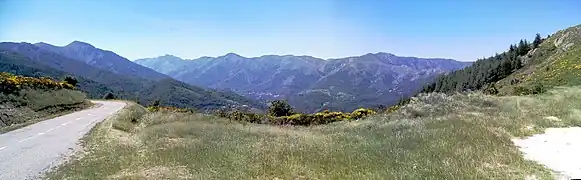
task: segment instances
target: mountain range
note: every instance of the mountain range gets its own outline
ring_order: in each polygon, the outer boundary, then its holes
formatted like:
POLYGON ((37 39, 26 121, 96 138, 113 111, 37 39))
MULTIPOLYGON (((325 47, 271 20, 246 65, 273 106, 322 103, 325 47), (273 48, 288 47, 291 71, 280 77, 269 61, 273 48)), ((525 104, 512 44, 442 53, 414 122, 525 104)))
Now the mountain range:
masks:
POLYGON ((215 57, 205 57, 189 60, 170 55, 136 60, 134 62, 189 84, 213 89, 230 90, 248 97, 260 100, 284 99, 301 111, 306 112, 315 112, 325 109, 343 111, 350 111, 360 107, 369 107, 393 104, 401 98, 412 95, 424 85, 438 75, 463 68, 471 64, 470 62, 461 62, 450 59, 430 58, 403 57, 388 53, 370 53, 365 55, 335 59, 323 59, 309 56, 277 55, 268 55, 257 57, 247 58, 234 53, 230 53, 223 56, 215 57))
POLYGON ((202 109, 213 109, 227 107, 248 107, 256 109, 264 109, 268 101, 278 99, 285 99, 298 110, 304 112, 316 112, 324 109, 342 111, 349 111, 361 107, 372 107, 380 105, 391 105, 403 97, 413 95, 424 85, 439 75, 468 66, 471 62, 461 62, 449 59, 403 57, 387 53, 379 53, 335 59, 323 59, 309 56, 271 55, 249 58, 232 53, 217 57, 205 57, 189 60, 170 55, 131 61, 111 51, 100 49, 88 43, 76 41, 64 46, 57 46, 42 42, 33 44, 24 42, 20 43, 4 42, 0 43, 0 70, 28 76, 49 76, 55 78, 62 78, 67 75, 79 78, 79 88, 87 93, 92 98, 100 98, 106 93, 112 93, 119 98, 133 100, 145 105, 158 99, 162 105, 202 109))
POLYGON ((59 47, 44 43, 35 44, 6 42, 0 43, 0 71, 10 72, 18 75, 35 76, 48 76, 54 78, 64 78, 64 76, 73 76, 79 80, 79 88, 85 92, 92 98, 100 98, 107 93, 113 93, 117 98, 133 100, 142 104, 146 104, 159 100, 161 105, 207 110, 232 106, 265 109, 265 104, 250 99, 231 92, 208 90, 175 80, 168 76, 134 63, 110 51, 103 50, 86 43, 75 41, 65 46, 59 47))

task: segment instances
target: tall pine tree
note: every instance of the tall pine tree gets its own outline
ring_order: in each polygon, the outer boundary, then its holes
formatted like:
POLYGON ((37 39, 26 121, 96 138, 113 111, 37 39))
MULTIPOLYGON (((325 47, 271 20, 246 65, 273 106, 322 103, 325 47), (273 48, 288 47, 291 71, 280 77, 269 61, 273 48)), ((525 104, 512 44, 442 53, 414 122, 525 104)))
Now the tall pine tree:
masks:
POLYGON ((538 48, 541 43, 542 43, 542 39, 539 33, 537 33, 533 42, 533 48, 538 48))

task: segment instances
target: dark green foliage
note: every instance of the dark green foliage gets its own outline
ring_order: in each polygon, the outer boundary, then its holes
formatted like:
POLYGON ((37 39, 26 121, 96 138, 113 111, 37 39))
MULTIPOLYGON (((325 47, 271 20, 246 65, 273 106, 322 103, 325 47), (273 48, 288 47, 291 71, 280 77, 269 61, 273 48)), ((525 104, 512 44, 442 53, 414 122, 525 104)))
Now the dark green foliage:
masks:
POLYGON ((495 95, 499 93, 498 89, 496 88, 494 84, 489 84, 491 85, 487 85, 484 89, 483 87, 483 93, 491 95, 495 95))
POLYGON ((157 99, 155 100, 151 102, 150 101, 150 106, 156 107, 160 105, 160 101, 161 100, 157 99))
POLYGON ((286 101, 282 100, 274 100, 276 101, 272 101, 270 106, 268 110, 268 114, 271 116, 279 117, 284 116, 289 116, 294 114, 294 110, 292 106, 287 103, 286 101))
POLYGON ((68 77, 65 77, 64 82, 65 82, 72 85, 72 86, 76 87, 78 82, 79 81, 75 78, 70 76, 66 76, 68 77))
POLYGON ((523 95, 538 94, 546 92, 548 90, 543 85, 539 84, 535 84, 535 85, 528 87, 518 86, 514 87, 513 92, 513 94, 518 95, 523 95))
POLYGON ((538 48, 541 43, 542 43, 542 39, 540 35, 540 34, 537 33, 534 40, 532 46, 533 44, 533 49, 536 48, 538 48))
POLYGON ((284 101, 276 101, 271 104, 270 110, 276 110, 272 112, 269 111, 269 114, 259 114, 235 110, 229 111, 219 110, 214 112, 215 115, 237 121, 256 123, 261 123, 277 125, 298 125, 302 126, 326 124, 339 121, 350 120, 355 120, 376 114, 376 111, 369 109, 360 108, 350 113, 336 112, 331 112, 327 110, 317 113, 311 114, 293 113, 292 108, 284 101), (285 114, 287 115, 280 115, 285 114))
POLYGON ((103 99, 110 100, 111 99, 115 99, 115 95, 114 97, 113 93, 109 92, 107 93, 103 96, 103 99))
POLYGON ((389 108, 384 105, 379 105, 374 109, 378 112, 383 112, 387 110, 389 108))
POLYGON ((194 109, 190 108, 180 108, 165 106, 151 106, 147 107, 147 110, 151 112, 162 112, 179 113, 194 113, 198 112, 194 109))
MULTIPOLYGON (((421 92, 425 93, 434 92, 442 92, 446 93, 453 92, 460 92, 470 90, 481 90, 493 83, 494 83, 508 76, 523 67, 521 57, 526 55, 531 49, 531 45, 525 40, 521 40, 517 45, 510 45, 509 50, 500 54, 497 54, 491 57, 480 59, 475 62, 470 66, 439 77, 432 83, 429 84, 424 87, 421 92)), ((497 93, 498 91, 494 87, 488 90, 489 93, 497 93)))

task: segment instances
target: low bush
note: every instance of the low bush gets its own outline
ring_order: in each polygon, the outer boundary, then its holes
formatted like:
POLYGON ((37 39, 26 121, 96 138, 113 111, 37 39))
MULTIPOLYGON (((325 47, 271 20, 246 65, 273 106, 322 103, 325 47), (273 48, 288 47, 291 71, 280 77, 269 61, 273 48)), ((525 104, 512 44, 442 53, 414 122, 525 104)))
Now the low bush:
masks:
POLYGON ((139 119, 147 113, 147 110, 143 107, 137 104, 131 103, 128 104, 128 105, 117 113, 115 119, 112 124, 112 128, 123 131, 128 132, 132 132, 138 124, 139 123, 139 119))
POLYGON ((104 96, 103 94, 103 99, 108 100, 115 99, 116 97, 110 92, 106 93, 104 96))
POLYGON ((313 125, 326 124, 339 121, 351 120, 355 120, 363 118, 377 113, 374 110, 361 108, 350 113, 338 112, 333 112, 325 111, 313 114, 307 114, 297 113, 287 116, 276 116, 260 114, 238 111, 218 111, 215 113, 217 116, 226 118, 237 121, 241 121, 245 122, 265 124, 284 125, 293 125, 306 126, 313 125))
POLYGON ((491 95, 495 95, 499 93, 498 89, 493 85, 495 84, 491 84, 486 86, 483 88, 483 93, 486 94, 491 95))
POLYGON ((536 94, 540 94, 546 92, 546 88, 542 85, 538 84, 536 84, 529 87, 519 86, 514 87, 513 90, 513 95, 525 95, 536 94))
POLYGON ((17 76, 9 73, 4 72, 0 72, 0 92, 6 94, 10 94, 17 93, 21 90, 25 88, 40 89, 56 89, 54 90, 63 89, 75 89, 75 87, 65 81, 60 82, 53 80, 49 78, 43 77, 38 78, 32 77, 17 76))
POLYGON ((148 106, 147 109, 148 111, 153 112, 171 112, 188 113, 193 113, 197 112, 193 109, 189 108, 183 108, 160 106, 148 106))

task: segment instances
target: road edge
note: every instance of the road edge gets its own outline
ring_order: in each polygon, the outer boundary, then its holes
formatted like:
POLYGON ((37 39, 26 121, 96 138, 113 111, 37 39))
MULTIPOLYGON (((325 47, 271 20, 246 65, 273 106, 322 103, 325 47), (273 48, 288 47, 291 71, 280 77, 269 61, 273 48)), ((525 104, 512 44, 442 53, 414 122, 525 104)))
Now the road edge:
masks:
MULTIPOLYGON (((56 170, 60 167, 67 164, 72 160, 79 158, 81 158, 85 155, 87 151, 86 146, 86 142, 88 137, 95 132, 96 129, 104 122, 114 117, 122 110, 127 108, 132 102, 117 100, 112 100, 112 102, 117 102, 124 103, 124 106, 122 108, 111 114, 106 116, 105 118, 99 121, 96 121, 90 125, 92 127, 75 143, 75 148, 71 149, 69 147, 69 152, 62 154, 61 155, 60 159, 52 163, 46 167, 40 172, 38 174, 36 178, 41 179, 50 179, 46 176, 50 173, 56 170)), ((103 104, 97 102, 102 101, 109 101, 107 100, 90 100, 93 105, 91 108, 100 108, 103 104)))

